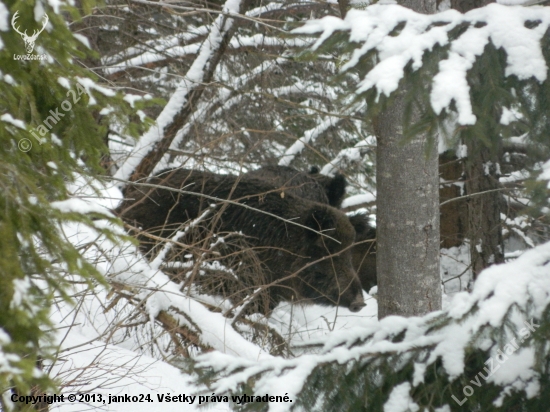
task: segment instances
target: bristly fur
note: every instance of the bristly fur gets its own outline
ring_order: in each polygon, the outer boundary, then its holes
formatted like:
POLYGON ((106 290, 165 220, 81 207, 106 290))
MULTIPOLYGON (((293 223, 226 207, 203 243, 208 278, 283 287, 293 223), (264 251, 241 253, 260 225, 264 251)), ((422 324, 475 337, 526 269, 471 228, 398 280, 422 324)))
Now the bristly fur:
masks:
MULTIPOLYGON (((289 194, 333 206, 339 208, 344 198, 347 182, 343 175, 337 174, 333 177, 326 176, 319 173, 319 168, 315 166, 311 167, 309 173, 301 172, 291 167, 283 166, 267 166, 248 173, 246 176, 262 179, 289 194)), ((367 291, 377 283, 376 260, 375 248, 376 230, 368 223, 368 216, 359 214, 350 217, 350 221, 356 232, 355 245, 352 249, 353 265, 361 281, 362 287, 367 291), (373 240, 373 242, 363 242, 368 240, 373 240)))
POLYGON ((173 235, 174 227, 199 216, 213 203, 219 203, 218 212, 209 222, 208 230, 221 234, 242 232, 256 252, 265 270, 265 278, 268 283, 277 282, 277 286, 269 288, 272 301, 276 303, 281 300, 304 299, 324 304, 345 306, 357 311, 364 305, 360 282, 353 268, 349 247, 355 239, 355 231, 346 215, 326 204, 311 201, 288 193, 281 197, 281 190, 263 180, 248 176, 240 177, 181 169, 163 171, 148 182, 194 193, 179 193, 163 189, 137 187, 128 189, 126 197, 135 201, 125 201, 118 209, 125 220, 146 230, 156 230, 160 236, 167 238, 173 235), (206 199, 198 194, 204 194, 245 204, 260 211, 251 210, 238 205, 206 199), (267 212, 280 217, 287 221, 270 216, 259 211, 267 212), (331 237, 322 236, 314 231, 318 231, 331 237), (306 228, 288 222, 298 223, 306 228))

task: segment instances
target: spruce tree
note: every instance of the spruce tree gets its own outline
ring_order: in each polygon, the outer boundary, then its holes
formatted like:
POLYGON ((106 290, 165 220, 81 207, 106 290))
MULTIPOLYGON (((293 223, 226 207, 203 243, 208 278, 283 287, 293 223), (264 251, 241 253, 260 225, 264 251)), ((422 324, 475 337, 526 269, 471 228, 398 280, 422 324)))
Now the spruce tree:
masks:
POLYGON ((68 186, 78 178, 92 178, 105 172, 100 165, 101 159, 108 151, 104 139, 111 124, 129 132, 143 128, 139 122, 128 128, 128 120, 134 111, 121 95, 97 83, 97 79, 77 62, 90 53, 84 37, 72 34, 67 23, 79 18, 80 12, 89 12, 95 1, 81 1, 81 10, 57 2, 54 7, 43 1, 4 1, 0 2, 0 134, 0 324, 0 389, 4 395, 0 400, 0 410, 24 409, 24 403, 11 404, 11 394, 38 394, 57 391, 56 384, 39 368, 55 354, 54 328, 49 319, 49 309, 54 298, 71 300, 67 289, 72 279, 92 283, 103 282, 100 273, 82 257, 82 250, 78 249, 63 235, 62 226, 69 222, 78 222, 115 241, 119 237, 97 219, 116 220, 108 211, 89 207, 83 199, 72 199, 68 186), (22 34, 38 33, 31 54, 26 48, 22 34))
MULTIPOLYGON (((372 121, 377 139, 377 267, 378 289, 378 315, 380 319, 388 315, 419 316, 441 308, 441 296, 439 260, 439 234, 440 230, 439 207, 439 182, 437 136, 428 129, 411 131, 410 125, 419 123, 426 108, 425 103, 411 99, 412 89, 405 83, 372 121)), ((431 14, 436 11, 436 1, 407 0, 399 3, 418 12, 431 14)))
MULTIPOLYGON (((526 252, 515 261, 490 267, 481 273, 471 293, 462 292, 456 295, 445 310, 417 318, 387 317, 361 330, 336 332, 303 357, 252 362, 225 356, 200 356, 199 361, 212 390, 220 392, 236 391, 261 394, 266 390, 287 390, 293 402, 275 406, 257 403, 239 405, 240 410, 273 410, 408 411, 534 411, 547 409, 550 356, 549 346, 550 242, 526 252)), ((330 52, 350 57, 342 69, 358 71, 361 80, 354 92, 368 101, 371 113, 378 114, 388 94, 399 93, 397 80, 403 82, 407 95, 405 113, 424 108, 409 130, 470 134, 471 138, 483 139, 484 132, 506 137, 522 131, 529 151, 537 147, 536 160, 524 192, 541 213, 548 214, 550 172, 548 130, 550 83, 548 79, 550 12, 548 8, 511 8, 492 4, 475 13, 460 15, 453 11, 433 16, 424 16, 393 5, 374 5, 361 12, 349 10, 345 22, 327 19, 310 22, 300 32, 320 36, 313 49, 320 54, 330 52), (511 111, 518 113, 516 122, 502 121, 511 111), (408 35, 400 39, 408 46, 400 49, 396 40, 403 32, 408 35)))

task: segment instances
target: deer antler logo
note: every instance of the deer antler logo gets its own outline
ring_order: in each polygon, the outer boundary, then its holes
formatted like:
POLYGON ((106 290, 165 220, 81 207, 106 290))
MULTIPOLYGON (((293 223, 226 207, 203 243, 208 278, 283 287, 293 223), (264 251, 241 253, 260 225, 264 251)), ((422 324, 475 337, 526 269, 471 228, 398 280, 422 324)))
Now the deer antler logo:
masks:
POLYGON ((31 36, 27 35, 27 31, 21 32, 18 27, 15 26, 19 11, 16 11, 12 18, 11 24, 15 31, 20 34, 24 41, 26 50, 28 54, 32 53, 34 48, 36 39, 37 39, 39 34, 44 30, 49 20, 48 15, 44 14, 43 20, 43 24, 42 28, 38 31, 39 30, 35 30, 31 36))

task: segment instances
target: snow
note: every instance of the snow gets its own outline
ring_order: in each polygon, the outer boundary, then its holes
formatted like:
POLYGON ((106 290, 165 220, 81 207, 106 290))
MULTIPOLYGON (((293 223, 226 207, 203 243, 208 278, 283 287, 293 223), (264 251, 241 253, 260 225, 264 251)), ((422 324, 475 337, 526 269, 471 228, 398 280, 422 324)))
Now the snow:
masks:
MULTIPOLYGON (((65 394, 77 391, 108 395, 152 394, 153 404, 125 403, 105 405, 105 410, 196 410, 196 404, 159 403, 156 395, 195 394, 206 389, 194 383, 194 378, 168 363, 175 357, 168 349, 171 337, 155 322, 159 314, 168 313, 178 325, 196 332, 202 344, 213 349, 197 357, 200 366, 210 367, 219 373, 213 389, 218 393, 236 389, 241 382, 255 382, 255 394, 287 395, 295 399, 314 367, 329 362, 347 363, 384 353, 398 353, 433 347, 429 358, 415 362, 413 381, 396 384, 383 408, 385 412, 415 411, 419 409, 409 394, 423 380, 427 369, 440 358, 443 372, 453 379, 464 372, 464 354, 469 345, 486 349, 495 357, 502 348, 489 339, 472 339, 488 325, 503 330, 505 316, 518 307, 526 310, 512 318, 512 324, 521 329, 528 321, 540 317, 550 302, 550 243, 524 253, 515 261, 489 268, 480 275, 471 293, 461 292, 470 281, 468 245, 442 251, 442 276, 448 296, 443 311, 420 318, 390 317, 377 321, 377 301, 365 293, 366 307, 358 314, 342 308, 280 303, 267 319, 257 314, 253 321, 263 322, 285 339, 296 358, 271 357, 261 345, 249 341, 232 326, 233 319, 207 309, 201 302, 222 306, 216 299, 182 291, 160 268, 168 246, 149 263, 132 244, 108 242, 100 233, 103 228, 119 234, 123 229, 106 220, 93 220, 93 228, 80 224, 66 224, 61 229, 107 279, 110 285, 71 283, 71 295, 78 299, 76 307, 62 301, 52 310, 51 319, 57 329, 57 342, 63 346, 59 358, 49 373, 63 382, 65 394), (436 317, 446 317, 450 322, 439 329, 431 327, 436 317), (478 308, 473 316, 466 316, 473 307, 478 308), (128 327, 128 318, 137 323, 128 327), (121 284, 123 293, 114 289, 121 284), (395 340, 404 331, 404 339, 395 340)), ((362 44, 343 69, 352 68, 368 50, 376 49, 381 61, 360 83, 359 93, 373 87, 386 96, 397 89, 404 67, 411 61, 415 70, 421 67, 423 54, 437 44, 448 45, 447 31, 466 21, 472 26, 449 46, 448 58, 442 61, 432 83, 432 108, 439 113, 455 102, 460 124, 475 123, 465 75, 488 41, 508 52, 507 75, 545 80, 548 72, 538 46, 550 19, 545 8, 513 8, 513 14, 496 4, 464 15, 451 11, 430 17, 385 2, 362 11, 351 10, 345 20, 329 17, 304 26, 311 33, 322 31, 317 47, 335 31, 349 31, 351 40, 362 44), (404 18, 410 22, 395 36, 388 36, 404 18), (532 30, 525 27, 524 22, 536 19, 542 22, 532 30), (473 22, 486 22, 486 26, 474 27, 473 22), (432 25, 443 20, 444 26, 432 25)), ((205 66, 225 28, 212 25, 208 39, 193 52, 200 54, 157 120, 157 125, 144 135, 116 176, 123 179, 162 136, 164 129, 187 101, 188 92, 202 82, 205 66)), ((50 205, 63 213, 97 214, 110 218, 122 193, 113 185, 104 186, 80 176, 69 187, 73 197, 50 205)), ((510 355, 489 380, 505 387, 503 394, 524 389, 529 396, 536 396, 541 390, 537 377, 535 351, 524 347, 510 355)), ((344 116, 327 116, 324 122, 305 132, 285 153, 280 164, 290 164, 310 143, 343 120, 344 116)), ((342 151, 322 168, 322 174, 335 173, 342 162, 361 161, 364 141, 342 151)), ((218 103, 229 107, 239 103, 228 89, 220 89, 215 99, 198 103, 198 112, 206 113, 218 103)), ((273 45, 277 40, 258 35, 231 40, 231 47, 273 45)), ((137 64, 165 55, 159 52, 147 54, 137 48, 119 67, 137 64)), ((314 90, 319 85, 298 83, 271 91, 275 96, 314 90)), ((231 81, 236 85, 245 84, 278 62, 268 62, 231 81)), ((29 278, 15 280, 13 306, 21 303, 30 285, 29 278)), ((344 208, 374 201, 374 194, 364 193, 345 199, 344 208)), ((86 79, 78 79, 90 94, 91 88, 110 96, 114 92, 86 79)), ((163 49, 167 54, 181 52, 176 36, 167 38, 163 49)), ((199 113, 175 136, 172 147, 202 118, 199 113)), ((503 109, 501 124, 518 119, 513 107, 503 109)), ((0 2, 0 30, 8 30, 8 12, 0 2)), ((51 410, 82 410, 82 404, 55 404, 51 410)), ((0 119, 25 130, 25 123, 5 113, 0 119)), ((538 179, 550 181, 550 160, 543 165, 538 179)), ((240 1, 230 0, 225 6, 228 13, 238 12, 240 1)), ((269 411, 286 411, 291 404, 269 404, 269 411)), ((231 410, 227 403, 210 404, 210 410, 231 410)), ((8 371, 10 362, 0 353, 0 368, 8 371)), ((132 106, 142 96, 126 95, 125 100, 132 106)), ((0 344, 9 343, 9 337, 0 328, 0 344)), ((57 79, 63 87, 71 88, 67 78, 57 79)), ((209 32, 204 26, 193 35, 199 37, 209 32)), ((523 225, 521 218, 508 224, 523 225)), ((356 113, 361 103, 349 110, 356 113)), ((224 21, 221 15, 214 24, 224 21)), ((179 231, 174 240, 185 234, 179 231)), ((451 411, 443 406, 439 412, 451 411)), ((280 7, 272 2, 268 7, 280 7)), ((51 0, 50 5, 62 4, 51 0)))
POLYGON ((327 116, 323 121, 312 129, 306 131, 303 136, 287 149, 285 153, 281 158, 278 163, 279 166, 289 166, 297 155, 309 144, 313 142, 316 138, 329 129, 335 126, 342 121, 343 117, 327 116))
MULTIPOLYGON (((78 297, 78 305, 74 307, 63 300, 52 310, 51 319, 58 330, 58 341, 62 343, 61 360, 52 366, 50 375, 59 378, 62 383, 72 382, 62 393, 85 392, 107 395, 134 394, 152 394, 153 404, 123 403, 104 405, 106 410, 119 411, 152 408, 194 410, 195 405, 176 403, 158 405, 157 394, 195 394, 205 389, 192 384, 194 378, 158 359, 166 359, 172 355, 161 350, 170 340, 154 322, 160 311, 168 312, 179 324, 192 328, 199 324, 201 342, 213 348, 212 359, 233 359, 252 365, 259 361, 269 363, 273 357, 235 331, 231 325, 234 320, 210 311, 192 296, 187 295, 152 263, 148 263, 131 244, 116 245, 98 235, 94 229, 81 224, 64 224, 63 231, 75 246, 86 250, 84 257, 90 262, 114 284, 124 285, 138 306, 144 309, 148 321, 128 334, 124 324, 135 310, 135 305, 118 300, 113 306, 112 292, 99 284, 90 289, 88 284, 73 282, 69 294, 78 297)), ((291 343, 296 353, 309 352, 306 345, 324 340, 333 331, 349 331, 350 338, 362 335, 362 325, 376 324, 377 302, 365 294, 367 306, 359 315, 346 309, 313 305, 292 305, 282 301, 265 322, 291 343)), ((68 188, 74 197, 66 200, 52 203, 53 207, 64 212, 95 213, 108 214, 107 208, 115 207, 122 194, 112 185, 106 186, 88 178, 76 175, 74 181, 68 188)), ((258 393, 294 397, 305 375, 305 369, 299 369, 293 378, 297 384, 289 389, 289 380, 262 387, 258 393)), ((81 410, 83 404, 55 403, 52 409, 66 411, 81 410)), ((105 220, 94 220, 96 229, 108 228, 121 231, 105 220)), ((217 410, 229 410, 229 404, 223 402, 210 405, 217 410)), ((282 410, 286 403, 274 404, 273 410, 282 410)), ((311 357, 310 367, 316 366, 311 357)), ((24 291, 23 282, 18 290, 24 291)))
POLYGON ((10 303, 11 308, 15 307, 22 306, 21 303, 25 300, 24 297, 28 295, 31 284, 29 277, 25 277, 20 279, 18 278, 13 281, 14 292, 12 300, 10 303))
MULTIPOLYGON (((45 13, 44 7, 42 3, 43 2, 36 2, 35 5, 33 12, 34 10, 34 18, 36 22, 40 22, 42 19, 45 13)), ((49 25, 50 25, 51 28, 51 22, 49 25)))
MULTIPOLYGON (((281 67, 290 63, 288 59, 281 57, 273 60, 265 61, 254 67, 237 77, 231 76, 223 82, 217 90, 217 95, 209 100, 199 102, 195 111, 188 121, 177 133, 171 145, 171 149, 178 150, 181 143, 194 129, 195 125, 200 124, 206 120, 214 108, 213 117, 222 116, 229 110, 242 102, 242 96, 235 91, 245 88, 249 84, 254 84, 255 81, 263 76, 270 75, 281 67), (229 87, 223 88, 225 83, 229 83, 229 87)), ((269 91, 275 96, 283 96, 288 97, 293 94, 301 95, 311 93, 331 99, 336 98, 330 90, 316 82, 303 82, 298 79, 293 85, 276 88, 269 91)), ((171 156, 167 153, 156 167, 155 172, 171 167, 178 167, 183 163, 190 167, 194 167, 193 157, 179 157, 178 162, 170 163, 171 156)), ((317 132, 310 140, 311 143, 328 128, 317 132)), ((233 171, 242 169, 239 164, 228 168, 233 171)), ((349 111, 351 113, 364 105, 362 102, 349 111)), ((285 161, 291 162, 296 156, 289 154, 285 161)), ((279 123, 276 128, 283 131, 285 127, 279 123)), ((299 141, 296 145, 301 145, 301 149, 296 151, 297 155, 304 147, 299 141)), ((204 152, 205 148, 197 148, 197 152, 204 152)), ((284 148, 279 153, 283 153, 288 149, 284 148)), ((216 170, 220 165, 215 165, 216 170)), ((316 114, 312 110, 310 114, 316 114)), ((303 142, 305 138, 299 140, 303 142)))
POLYGON ((438 114, 450 105, 453 100, 455 101, 459 112, 458 123, 465 125, 470 124, 475 124, 476 118, 472 111, 472 107, 469 96, 470 88, 466 79, 466 73, 473 65, 475 55, 469 59, 465 58, 458 53, 451 52, 449 58, 439 63, 440 72, 434 78, 433 91, 431 95, 431 104, 434 111, 438 114))
MULTIPOLYGON (((480 332, 487 324, 501 329, 504 316, 513 308, 521 308, 526 313, 518 312, 507 320, 509 328, 510 322, 518 329, 524 328, 529 319, 539 319, 550 302, 550 242, 526 252, 516 260, 506 264, 493 266, 480 273, 472 293, 461 292, 456 294, 445 311, 432 313, 422 318, 387 317, 379 321, 364 322, 361 328, 334 331, 325 338, 318 338, 317 343, 325 341, 321 353, 304 355, 295 359, 273 358, 266 362, 246 363, 233 357, 205 354, 198 356, 200 366, 214 367, 219 371, 230 371, 240 367, 245 368, 237 374, 227 374, 219 378, 214 386, 215 390, 234 388, 240 382, 245 382, 250 376, 256 376, 257 382, 254 389, 282 386, 284 382, 291 382, 284 387, 292 398, 296 395, 314 366, 331 362, 346 363, 360 358, 369 359, 369 355, 383 353, 396 353, 433 347, 429 359, 422 361, 420 356, 415 362, 414 384, 423 382, 423 375, 429 366, 441 357, 444 371, 452 380, 464 372, 464 352, 469 345, 486 347, 487 341, 480 332), (439 328, 432 328, 433 320, 441 316, 447 317, 450 321, 439 328), (406 331, 404 340, 395 342, 392 338, 406 331), (466 315, 475 306, 479 309, 468 316, 466 315), (480 336, 479 340, 473 339, 476 335, 480 336)), ((502 369, 502 375, 495 374, 492 378, 495 382, 504 383, 517 389, 529 391, 530 397, 538 394, 537 377, 533 372, 536 368, 536 361, 531 353, 520 351, 513 355, 519 361, 502 369)), ((408 397, 411 388, 405 384, 394 392, 385 406, 393 410, 406 410, 404 405, 414 408, 408 397)), ((281 406, 273 407, 268 410, 288 410, 281 406)), ((492 353, 497 356, 499 348, 495 347, 492 353)))
POLYGON ((143 96, 131 94, 126 94, 123 99, 129 103, 132 108, 134 108, 134 105, 136 101, 139 101, 143 99, 143 96))
POLYGON ((407 382, 396 386, 393 388, 388 400, 384 406, 384 412, 415 412, 420 409, 418 405, 414 403, 410 395, 411 385, 407 382))
POLYGON ((0 115, 0 120, 13 125, 21 129, 26 130, 26 128, 25 123, 21 120, 13 118, 12 114, 6 113, 1 116, 0 115))
POLYGON ((80 85, 84 87, 89 97, 89 101, 88 105, 90 106, 96 104, 96 101, 91 92, 92 89, 96 90, 108 97, 113 97, 116 93, 112 90, 108 88, 99 85, 89 78, 85 78, 77 77, 77 80, 80 85))
MULTIPOLYGON (((152 404, 124 403, 105 405, 106 410, 120 411, 159 408, 163 410, 195 410, 195 405, 158 402, 157 394, 195 394, 204 389, 193 384, 193 378, 161 360, 172 356, 162 350, 168 339, 155 324, 154 318, 162 311, 169 313, 182 326, 200 325, 200 340, 215 350, 196 357, 199 365, 217 370, 219 379, 210 390, 218 394, 236 389, 239 384, 255 376, 254 394, 285 396, 295 400, 307 377, 317 365, 328 362, 344 363, 377 354, 403 352, 424 347, 435 347, 430 357, 414 364, 414 380, 396 385, 384 407, 384 411, 416 410, 410 395, 411 388, 423 381, 426 370, 437 359, 441 359, 444 372, 453 378, 464 372, 464 349, 472 344, 472 337, 487 324, 500 328, 505 314, 516 305, 530 310, 529 317, 538 318, 550 301, 550 266, 550 243, 528 251, 511 263, 494 266, 481 273, 471 294, 460 292, 453 297, 445 310, 420 318, 388 317, 378 322, 376 301, 365 294, 367 307, 358 314, 339 308, 281 303, 266 322, 290 343, 296 358, 287 359, 270 356, 234 330, 229 319, 208 310, 193 296, 187 295, 152 263, 145 261, 133 245, 112 245, 106 240, 98 241, 97 233, 82 225, 66 225, 63 230, 77 247, 93 240, 99 247, 97 251, 88 250, 85 257, 115 284, 123 284, 138 306, 143 308, 147 322, 128 333, 122 324, 137 308, 132 304, 120 302, 108 309, 111 291, 98 284, 91 292, 86 284, 74 283, 74 296, 79 296, 79 304, 75 308, 63 302, 53 310, 51 318, 59 330, 59 342, 63 341, 62 360, 54 365, 50 374, 75 385, 64 389, 63 393, 86 391, 105 395, 152 394, 152 404), (433 320, 443 314, 452 320, 444 328, 432 330, 433 320), (479 309, 473 317, 463 317, 475 304, 479 309), (393 337, 405 332, 403 341, 393 342, 393 337), (226 374, 244 368, 232 375, 226 374)), ((63 212, 97 213, 106 214, 106 207, 115 207, 122 194, 113 186, 107 186, 76 176, 76 182, 68 188, 75 197, 52 205, 63 212)), ((532 351, 523 349, 514 353, 490 379, 509 388, 526 391, 536 397, 540 389, 534 369, 535 359, 532 351)), ((57 403, 53 410, 81 410, 81 404, 57 403)), ((270 411, 288 410, 289 403, 270 403, 270 411)), ((231 410, 226 402, 209 404, 216 410, 231 410)), ((95 227, 112 227, 112 223, 98 220, 95 227)), ((524 317, 513 318, 516 325, 523 327, 524 317)), ((502 347, 494 346, 492 352, 494 357, 502 347)), ((462 253, 458 249, 452 253, 455 258, 462 253)), ((477 344, 487 348, 487 340, 477 344)), ((17 288, 24 293, 25 284, 17 288)))
MULTIPOLYGON (((16 85, 16 83, 14 79, 11 75, 7 74, 4 77, 3 75, 3 80, 7 83, 11 85, 16 85)), ((1 71, 0 74, 1 76, 1 71)))
POLYGON ((475 304, 479 306, 476 323, 478 326, 487 323, 497 327, 509 308, 515 304, 521 307, 526 307, 528 299, 533 300, 534 306, 533 317, 540 318, 541 312, 550 300, 550 285, 547 279, 549 268, 546 264, 550 255, 550 242, 526 252, 517 259, 504 265, 494 265, 483 271, 483 275, 477 279, 472 293, 466 296, 462 293, 455 297, 461 303, 457 305, 452 303, 449 312, 450 317, 459 319, 475 304), (516 276, 522 272, 524 276, 516 276))
POLYGON ((519 120, 523 118, 523 116, 519 110, 515 108, 508 108, 504 107, 502 111, 501 119, 500 120, 500 124, 504 125, 508 125, 519 120))
POLYGON ((73 33, 73 37, 83 44, 88 48, 91 49, 91 47, 88 38, 84 36, 77 33, 73 33))
POLYGON ((470 250, 469 242, 466 240, 462 245, 440 250, 440 271, 445 293, 444 298, 444 303, 443 308, 447 307, 446 301, 450 296, 466 289, 472 280, 472 272, 470 266, 470 250))
MULTIPOLYGON (((104 411, 131 412, 148 412, 152 410, 173 411, 199 411, 197 399, 193 404, 187 402, 159 402, 158 395, 166 395, 195 394, 202 389, 192 382, 190 376, 182 374, 181 370, 162 361, 128 350, 116 345, 103 344, 97 341, 91 342, 89 338, 79 333, 73 328, 66 333, 60 327, 58 335, 63 342, 61 353, 63 360, 53 365, 50 375, 59 378, 63 382, 73 382, 62 392, 65 396, 65 402, 52 404, 50 410, 62 412, 80 411, 99 407, 104 411), (74 393, 90 393, 103 396, 103 402, 80 403, 67 401, 67 396, 74 393), (109 403, 110 395, 120 396, 126 394, 133 396, 150 395, 152 402, 135 402, 109 403)), ((211 405, 209 410, 218 411, 230 411, 229 405, 221 403, 211 405)))
POLYGON ((543 164, 542 168, 542 172, 538 178, 540 180, 548 180, 548 184, 547 186, 550 190, 550 160, 549 160, 543 164))
POLYGON ((58 79, 58 83, 63 87, 67 89, 70 89, 70 83, 68 79, 64 77, 59 77, 58 79))
POLYGON ((412 70, 418 70, 422 65, 422 56, 436 45, 449 46, 448 58, 439 62, 439 72, 434 76, 430 96, 431 105, 436 114, 450 110, 451 102, 455 103, 458 114, 458 124, 470 125, 476 122, 470 99, 470 89, 466 79, 466 74, 478 56, 482 54, 485 46, 490 42, 498 49, 503 48, 507 54, 505 74, 523 80, 534 78, 540 82, 546 79, 548 70, 541 48, 541 40, 550 25, 550 10, 546 7, 521 7, 505 6, 493 3, 485 7, 472 10, 464 14, 450 10, 431 15, 419 14, 398 5, 372 5, 363 10, 350 10, 343 21, 333 16, 307 22, 304 26, 294 30, 295 33, 319 35, 311 49, 316 50, 336 31, 349 31, 349 41, 359 44, 340 70, 345 71, 354 68, 367 53, 374 50, 378 55, 378 60, 357 86, 356 93, 361 94, 373 88, 377 90, 378 97, 383 94, 388 96, 397 89, 399 81, 404 77, 404 67, 412 61, 412 70), (449 40, 448 33, 460 24, 467 24, 467 30, 456 39, 449 40), (406 22, 404 28, 396 34, 390 35, 401 22, 406 22), (528 21, 541 22, 533 28, 525 27, 528 21))
POLYGON ((113 112, 114 110, 114 108, 110 106, 108 106, 103 108, 102 108, 99 113, 101 115, 107 115, 113 112))
MULTIPOLYGON (((48 4, 53 8, 55 13, 58 14, 59 14, 60 10, 60 6, 61 8, 64 4, 65 3, 61 0, 48 0, 48 4)), ((68 3, 71 4, 71 2, 68 3)))
MULTIPOLYGON (((0 3, 0 31, 8 31, 10 27, 9 20, 9 12, 4 3, 0 3)), ((0 43, 0 50, 2 47, 2 43, 0 43)))
MULTIPOLYGON (((200 49, 200 44, 191 44, 191 45, 171 47, 164 51, 164 53, 154 52, 145 52, 135 57, 131 58, 119 63, 115 66, 107 67, 106 72, 110 74, 114 74, 129 68, 140 66, 145 66, 150 63, 165 60, 167 57, 176 58, 192 54, 197 54, 200 49)), ((103 59, 107 62, 114 59, 103 59)))
MULTIPOLYGON (((106 68, 106 73, 113 74, 123 70, 127 67, 131 67, 135 64, 144 64, 161 60, 166 55, 174 57, 183 56, 190 53, 196 54, 200 46, 194 45, 180 47, 179 45, 181 40, 189 42, 208 34, 208 26, 194 27, 188 26, 185 32, 159 38, 145 42, 143 46, 140 45, 124 49, 124 52, 115 54, 111 56, 102 57, 102 64, 110 66, 106 68), (154 47, 157 53, 148 51, 153 47, 154 47), (128 58, 128 60, 120 62, 118 61, 128 58), (117 66, 112 65, 117 64, 117 66)), ((103 25, 102 30, 119 31, 118 26, 103 25)))
POLYGON ((371 193, 368 193, 364 194, 354 195, 346 198, 342 203, 342 208, 346 208, 364 204, 373 203, 376 199, 376 195, 371 193))
MULTIPOLYGON (((501 355, 500 359, 495 359, 494 363, 500 367, 492 374, 488 380, 498 385, 502 386, 513 383, 518 378, 525 382, 536 378, 536 372, 529 367, 535 363, 535 354, 533 348, 523 348, 510 355, 501 355)), ((503 353, 502 348, 499 353, 503 353)))
POLYGON ((494 4, 489 4, 482 13, 475 9, 468 13, 474 20, 486 20, 492 43, 498 48, 503 48, 507 54, 507 66, 505 76, 516 75, 521 81, 533 77, 540 82, 546 80, 548 69, 540 47, 532 47, 532 45, 539 45, 550 24, 550 12, 546 7, 542 8, 536 7, 531 8, 515 7, 512 14, 508 7, 494 4), (525 26, 526 21, 535 21, 540 19, 542 24, 530 29, 525 26))
MULTIPOLYGON (((153 52, 149 51, 144 52, 120 62, 116 61, 124 56, 118 55, 113 56, 102 59, 107 64, 112 64, 106 70, 107 73, 112 74, 122 71, 128 68, 145 66, 148 64, 172 58, 176 59, 191 55, 195 55, 201 51, 201 44, 194 43, 183 46, 178 45, 179 40, 177 38, 156 41, 155 44, 157 50, 153 52)), ((303 47, 309 44, 299 38, 293 39, 283 39, 275 37, 268 37, 262 34, 257 34, 252 36, 239 36, 230 40, 229 47, 232 49, 237 50, 242 48, 255 47, 259 48, 263 47, 284 45, 294 47, 303 47)), ((126 53, 136 52, 137 50, 129 49, 126 53)))
MULTIPOLYGON (((205 74, 204 72, 210 59, 221 42, 224 33, 231 28, 234 19, 226 18, 222 13, 211 26, 209 35, 202 44, 197 57, 189 69, 184 79, 180 81, 175 91, 157 119, 156 124, 151 127, 140 139, 127 159, 116 173, 114 177, 118 179, 127 180, 135 169, 143 157, 145 157, 164 136, 164 131, 167 126, 171 124, 177 114, 185 107, 190 91, 201 85, 205 74)), ((225 4, 223 10, 230 13, 238 13, 240 6, 240 0, 228 0, 225 4)))
POLYGON ((517 5, 521 5, 529 2, 527 1, 529 0, 497 0, 496 3, 504 5, 508 5, 510 6, 517 5))
POLYGON ((73 198, 65 200, 52 202, 51 205, 54 208, 62 212, 66 213, 75 212, 84 214, 93 213, 97 213, 109 216, 113 216, 109 210, 102 206, 90 201, 83 199, 73 198))
MULTIPOLYGON (((321 174, 330 176, 336 174, 340 169, 344 170, 348 165, 361 162, 366 151, 367 151, 369 147, 372 147, 375 140, 375 136, 369 136, 358 143, 354 147, 342 149, 338 154, 338 155, 322 168, 320 172, 321 174)), ((356 110, 361 110, 359 106, 356 110)))
MULTIPOLYGON (((135 299, 142 299, 151 321, 162 311, 166 311, 183 324, 189 325, 188 319, 193 319, 193 324, 200 325, 201 339, 204 344, 221 351, 226 351, 242 357, 256 360, 268 356, 260 348, 246 340, 231 327, 231 319, 226 319, 220 314, 213 313, 197 301, 180 291, 179 286, 170 281, 168 277, 142 258, 132 244, 115 245, 103 238, 98 244, 99 250, 91 249, 86 256, 89 261, 97 261, 101 257, 95 267, 113 281, 128 285, 135 290, 135 299)), ((68 188, 78 196, 63 201, 51 202, 53 207, 64 212, 99 213, 110 216, 106 207, 114 207, 121 195, 115 187, 102 187, 97 181, 85 186, 80 186, 85 181, 79 177, 75 184, 68 188), (95 198, 99 189, 105 194, 100 198, 95 198)), ((76 245, 83 244, 97 237, 93 230, 85 225, 73 225, 64 226, 65 235, 76 245)), ((94 225, 99 229, 106 227, 116 231, 121 231, 112 224, 101 220, 95 220, 94 225)), ((96 329, 108 327, 109 322, 107 317, 104 322, 99 318, 93 321, 96 329)))

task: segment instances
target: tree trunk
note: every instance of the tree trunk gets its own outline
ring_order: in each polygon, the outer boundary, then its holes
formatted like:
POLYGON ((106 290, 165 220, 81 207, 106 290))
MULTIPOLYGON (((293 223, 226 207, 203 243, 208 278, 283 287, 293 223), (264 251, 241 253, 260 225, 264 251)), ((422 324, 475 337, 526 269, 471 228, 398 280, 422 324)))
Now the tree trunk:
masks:
MULTIPOLYGON (((404 97, 406 90, 401 89, 394 104, 379 116, 375 125, 377 139, 377 266, 379 319, 389 315, 419 316, 441 308, 441 284, 439 268, 439 186, 437 144, 432 147, 427 157, 427 139, 425 135, 417 135, 408 144, 403 144, 404 97)), ((417 108, 414 118, 420 113, 417 108)))
POLYGON ((501 192, 494 190, 499 188, 498 148, 489 148, 474 138, 470 138, 465 140, 469 152, 465 165, 466 174, 465 193, 469 195, 477 193, 488 192, 483 195, 473 196, 467 199, 468 227, 467 236, 470 241, 470 253, 474 280, 482 270, 495 263, 504 263, 504 246, 500 214, 502 209, 502 196, 501 192))
MULTIPOLYGON (((474 280, 482 270, 495 263, 504 263, 504 246, 501 221, 500 217, 503 203, 501 192, 494 190, 499 188, 499 160, 498 155, 500 151, 498 147, 489 147, 481 142, 474 134, 464 139, 467 150, 467 158, 465 164, 465 172, 466 176, 465 189, 467 195, 484 192, 485 194, 471 197, 467 199, 468 228, 466 236, 470 241, 470 254, 474 280)), ((451 7, 464 13, 476 8, 485 6, 494 0, 451 0, 451 7)), ((494 144, 498 144, 498 137, 489 129, 486 135, 490 137, 497 137, 489 140, 494 144)), ((495 113, 487 116, 499 115, 495 113)))
POLYGON ((494 2, 494 0, 450 0, 451 8, 464 13, 470 10, 477 8, 482 7, 494 2))
POLYGON ((440 178, 448 183, 440 184, 440 239, 442 248, 447 248, 456 247, 462 245, 468 228, 468 217, 466 203, 466 199, 460 199, 464 193, 463 180, 464 163, 462 159, 457 158, 453 149, 439 155, 439 168, 440 178), (442 204, 451 200, 450 203, 442 204))
MULTIPOLYGON (((401 86, 394 101, 374 122, 377 144, 377 263, 379 319, 389 315, 420 316, 432 311, 441 309, 441 283, 439 265, 439 185, 437 141, 428 149, 427 134, 417 134, 408 144, 403 144, 403 131, 405 115, 404 98, 408 89, 401 86)), ((399 3, 420 13, 433 13, 437 10, 435 0, 409 0, 399 3)), ((411 115, 411 122, 415 123, 419 118, 423 108, 416 106, 411 115)))
POLYGON ((338 0, 338 2, 341 18, 344 19, 347 13, 347 10, 349 6, 349 0, 338 0))

